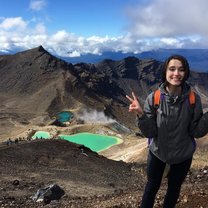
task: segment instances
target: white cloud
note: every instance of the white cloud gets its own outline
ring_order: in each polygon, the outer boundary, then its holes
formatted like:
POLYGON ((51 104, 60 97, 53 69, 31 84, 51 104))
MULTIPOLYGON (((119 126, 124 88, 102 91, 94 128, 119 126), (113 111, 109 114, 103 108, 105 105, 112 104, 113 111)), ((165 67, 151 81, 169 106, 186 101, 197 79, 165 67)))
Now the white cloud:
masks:
POLYGON ((70 35, 64 30, 62 30, 55 33, 55 34, 51 36, 51 41, 54 42, 59 43, 63 43, 67 44, 68 40, 70 39, 70 35))
POLYGON ((24 30, 26 27, 28 23, 21 18, 23 17, 13 17, 15 18, 10 18, 2 19, 2 22, 0 24, 0 29, 3 30, 24 30))
POLYGON ((2 20, 2 22, 0 19, 0 50, 8 51, 13 50, 22 50, 32 48, 42 44, 46 42, 47 38, 46 32, 45 28, 43 24, 39 23, 32 28, 29 27, 30 22, 28 21, 23 20, 22 17, 16 17, 14 18, 7 18, 2 20))
POLYGON ((195 37, 177 38, 135 38, 135 36, 129 33, 125 36, 113 37, 103 37, 93 36, 86 38, 81 36, 77 36, 64 30, 57 31, 57 32, 51 35, 47 34, 46 28, 43 23, 39 23, 31 27, 29 24, 25 26, 24 32, 20 31, 8 30, 8 27, 0 27, 0 51, 7 50, 21 49, 22 50, 36 47, 42 44, 47 50, 55 55, 69 57, 73 57, 78 56, 89 53, 94 54, 101 54, 105 51, 115 51, 132 52, 137 53, 146 50, 151 50, 157 48, 172 48, 189 47, 196 48, 197 46, 204 47, 208 47, 208 42, 206 38, 195 37))
POLYGON ((30 9, 37 11, 39 11, 43 9, 46 5, 46 1, 44 0, 31 0, 30 5, 30 9))
POLYGON ((68 53, 68 57, 80 57, 81 54, 77 51, 76 50, 68 53))
POLYGON ((42 23, 37 23, 34 30, 36 32, 34 33, 41 34, 45 34, 46 33, 46 29, 44 24, 42 23))
MULTIPOLYGON (((207 25, 208 19, 208 13, 205 8, 208 8, 208 0, 182 0, 154 0, 140 6, 128 9, 129 24, 127 28, 126 34, 116 37, 111 37, 107 36, 101 37, 96 35, 88 37, 78 36, 65 30, 59 30, 52 34, 48 34, 45 24, 41 20, 35 17, 29 21, 24 20, 22 17, 0 18, 0 51, 5 51, 19 49, 23 50, 36 47, 42 45, 49 51, 55 55, 69 57, 74 57, 89 53, 101 55, 104 51, 121 51, 125 53, 130 52, 138 53, 138 52, 160 48, 208 48, 208 29, 207 25)), ((31 8, 38 10, 45 6, 45 1, 31 1, 31 8)))
POLYGON ((199 1, 191 0, 156 0, 152 1, 145 5, 141 5, 133 8, 129 8, 127 13, 129 18, 130 23, 128 29, 128 30, 138 38, 144 38, 167 37, 171 37, 191 35, 198 35, 196 34, 204 35, 208 36, 208 29, 207 25, 208 19, 208 14, 207 10, 208 6, 208 0, 197 0, 199 1))

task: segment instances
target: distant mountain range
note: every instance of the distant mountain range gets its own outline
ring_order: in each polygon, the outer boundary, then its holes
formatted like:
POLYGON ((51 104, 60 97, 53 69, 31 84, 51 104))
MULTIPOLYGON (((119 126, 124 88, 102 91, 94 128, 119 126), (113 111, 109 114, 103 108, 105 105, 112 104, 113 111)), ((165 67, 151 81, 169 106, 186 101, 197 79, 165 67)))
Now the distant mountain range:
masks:
POLYGON ((156 50, 148 51, 137 54, 132 53, 112 52, 105 52, 101 55, 86 54, 79 57, 70 57, 72 58, 61 57, 59 58, 65 59, 64 60, 73 64, 82 62, 87 63, 97 63, 105 59, 109 59, 117 61, 125 58, 130 56, 134 56, 141 59, 154 59, 159 61, 163 61, 169 56, 175 54, 179 54, 184 56, 188 59, 191 69, 195 71, 208 72, 208 49, 160 49, 156 50))
MULTIPOLYGON (((179 54, 185 56, 188 60, 192 71, 204 72, 208 72, 208 49, 156 49, 158 50, 154 50, 142 52, 137 54, 133 53, 124 53, 120 51, 116 52, 108 51, 102 53, 102 55, 88 54, 82 55, 79 57, 63 57, 52 54, 54 55, 65 61, 73 64, 82 63, 88 63, 95 64, 100 62, 106 59, 110 59, 116 61, 129 57, 133 57, 133 56, 140 59, 152 59, 163 62, 165 59, 171 55, 175 54, 179 54)), ((16 54, 20 51, 16 50, 11 52, 5 54, 16 54)), ((0 52, 0 55, 6 55, 2 52, 0 52)))

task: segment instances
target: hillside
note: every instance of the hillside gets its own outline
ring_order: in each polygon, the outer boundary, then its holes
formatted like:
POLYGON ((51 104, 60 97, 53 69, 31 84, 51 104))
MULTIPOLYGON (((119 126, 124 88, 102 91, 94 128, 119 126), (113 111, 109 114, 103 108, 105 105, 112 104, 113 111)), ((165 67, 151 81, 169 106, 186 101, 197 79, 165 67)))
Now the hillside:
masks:
MULTIPOLYGON (((1 175, 0 184, 0 207, 7 207, 73 207, 79 208, 84 207, 88 208, 131 207, 138 207, 141 200, 145 180, 146 154, 146 149, 143 153, 143 158, 140 162, 128 163, 121 161, 117 161, 111 160, 88 149, 82 146, 78 145, 62 140, 37 140, 35 141, 25 142, 8 146, 4 145, 0 145, 0 171, 1 175), (55 200, 36 203, 32 198, 40 188, 46 187, 52 184, 56 184, 66 193, 59 200, 55 200)), ((197 162, 199 154, 201 159, 206 157, 207 151, 198 148, 192 168, 183 187, 181 196, 177 208, 187 208, 206 207, 208 198, 208 166, 197 162)), ((164 195, 166 179, 164 177, 164 182, 159 193, 156 203, 157 208, 161 207, 162 200, 164 195)), ((208 137, 206 140, 206 148, 208 145, 208 137)))

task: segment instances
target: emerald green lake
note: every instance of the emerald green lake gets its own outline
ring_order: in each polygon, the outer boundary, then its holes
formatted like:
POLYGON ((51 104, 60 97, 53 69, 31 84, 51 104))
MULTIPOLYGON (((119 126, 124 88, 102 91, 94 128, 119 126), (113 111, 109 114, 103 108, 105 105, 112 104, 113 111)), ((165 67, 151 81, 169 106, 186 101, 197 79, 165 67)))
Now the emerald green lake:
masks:
POLYGON ((48 132, 42 131, 37 131, 32 137, 32 139, 40 139, 41 138, 46 139, 50 138, 50 134, 48 132))
POLYGON ((70 120, 73 116, 73 114, 71 112, 67 111, 63 111, 58 114, 57 115, 57 119, 58 121, 64 123, 62 122, 66 122, 70 120))
POLYGON ((96 152, 98 152, 108 148, 116 144, 118 144, 122 142, 122 141, 120 138, 112 136, 101 135, 97 134, 87 133, 77 133, 79 134, 69 135, 59 135, 60 138, 68 141, 83 145, 87 147, 96 152))

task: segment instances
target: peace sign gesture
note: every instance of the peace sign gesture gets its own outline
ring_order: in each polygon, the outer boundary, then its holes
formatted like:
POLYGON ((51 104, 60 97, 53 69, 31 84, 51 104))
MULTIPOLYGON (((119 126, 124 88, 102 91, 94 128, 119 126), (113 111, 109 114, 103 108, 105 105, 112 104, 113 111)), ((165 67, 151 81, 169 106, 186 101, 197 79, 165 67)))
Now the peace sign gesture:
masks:
POLYGON ((140 116, 144 115, 143 114, 143 110, 138 100, 133 91, 132 92, 132 97, 134 98, 129 97, 131 96, 126 95, 126 97, 131 103, 129 106, 129 112, 134 112, 140 116))

